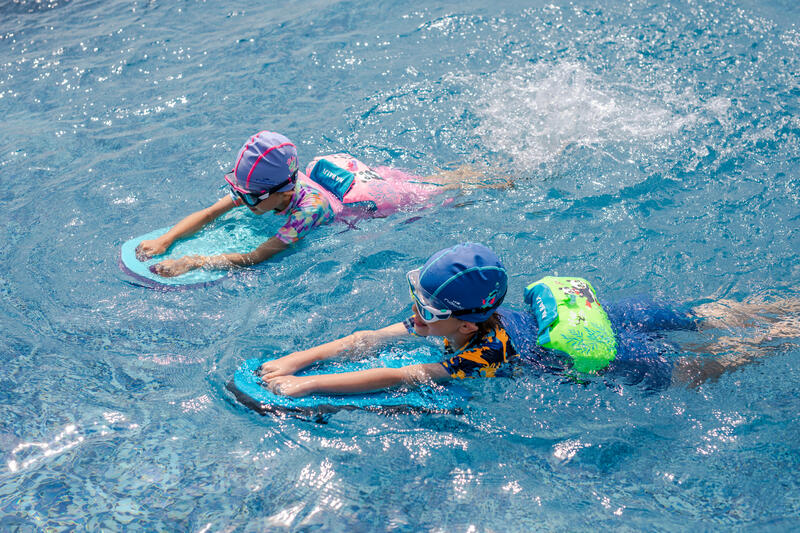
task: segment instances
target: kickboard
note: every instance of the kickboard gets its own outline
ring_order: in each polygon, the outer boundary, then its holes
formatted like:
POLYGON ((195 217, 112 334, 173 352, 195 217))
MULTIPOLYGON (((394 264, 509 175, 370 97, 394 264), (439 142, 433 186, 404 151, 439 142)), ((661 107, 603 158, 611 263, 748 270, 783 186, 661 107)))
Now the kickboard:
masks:
MULTIPOLYGON (((470 397, 469 391, 463 386, 453 381, 445 385, 422 386, 411 388, 402 387, 379 392, 341 395, 317 394, 296 398, 274 394, 263 386, 261 378, 256 373, 259 367, 271 358, 256 358, 245 361, 236 371, 234 377, 227 386, 240 403, 260 413, 280 411, 334 411, 343 409, 392 410, 404 410, 434 412, 460 412, 470 397)), ((313 365, 297 373, 298 376, 332 373, 348 372, 378 367, 398 367, 415 364, 438 362, 443 356, 433 350, 423 348, 410 351, 393 350, 384 352, 377 357, 358 361, 333 360, 313 365)))
POLYGON ((122 245, 120 253, 120 267, 142 285, 158 288, 191 288, 209 285, 221 280, 229 274, 229 270, 215 270, 197 269, 175 277, 162 277, 150 270, 152 266, 166 259, 175 259, 188 255, 215 255, 234 252, 245 253, 253 250, 271 237, 272 233, 252 215, 241 210, 237 210, 225 215, 196 234, 177 241, 163 254, 140 262, 136 255, 136 249, 140 242, 159 237, 171 228, 162 228, 128 240, 122 245))

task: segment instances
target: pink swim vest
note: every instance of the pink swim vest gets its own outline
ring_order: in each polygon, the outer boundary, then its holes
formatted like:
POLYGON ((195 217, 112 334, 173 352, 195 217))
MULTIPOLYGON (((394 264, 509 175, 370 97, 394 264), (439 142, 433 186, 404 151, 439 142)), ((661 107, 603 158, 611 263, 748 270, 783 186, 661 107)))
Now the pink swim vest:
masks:
POLYGON ((442 191, 442 187, 436 184, 423 182, 422 178, 388 167, 377 167, 373 169, 348 154, 339 153, 317 157, 310 162, 306 168, 306 179, 318 188, 328 200, 335 214, 368 214, 372 216, 385 216, 400 209, 417 205, 442 191))

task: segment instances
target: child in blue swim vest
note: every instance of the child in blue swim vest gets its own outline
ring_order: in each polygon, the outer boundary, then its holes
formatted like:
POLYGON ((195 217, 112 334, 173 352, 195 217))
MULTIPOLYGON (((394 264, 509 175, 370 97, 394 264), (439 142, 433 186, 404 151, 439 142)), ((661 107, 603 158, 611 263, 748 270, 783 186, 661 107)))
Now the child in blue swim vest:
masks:
MULTIPOLYGON (((368 392, 400 385, 499 375, 507 364, 522 358, 549 371, 565 372, 578 379, 599 374, 629 383, 640 383, 649 388, 665 388, 675 381, 694 385, 716 378, 766 352, 737 350, 734 358, 696 357, 667 358, 678 348, 663 337, 665 331, 744 325, 758 313, 784 313, 784 320, 775 320, 763 338, 743 343, 738 347, 754 348, 759 341, 800 336, 800 303, 747 305, 724 302, 709 303, 686 311, 648 299, 637 298, 602 307, 590 283, 579 278, 544 278, 525 289, 529 312, 524 313, 500 306, 507 293, 507 273, 497 256, 482 244, 465 243, 434 253, 421 268, 407 273, 413 313, 407 320, 373 331, 359 331, 341 339, 263 363, 259 371, 266 387, 275 393, 297 397, 315 393, 346 394, 368 392), (412 365, 399 368, 379 368, 336 374, 294 376, 296 372, 314 363, 356 351, 362 352, 384 342, 410 335, 443 337, 445 357, 438 363, 412 365)), ((730 351, 734 339, 726 337, 704 345, 694 345, 694 351, 715 354, 730 351)))
POLYGON ((357 218, 361 216, 385 216, 402 208, 424 205, 427 200, 443 191, 472 183, 479 187, 499 185, 476 182, 480 175, 464 167, 423 179, 388 167, 369 168, 361 162, 345 154, 318 157, 309 164, 304 175, 299 169, 296 147, 283 135, 263 130, 248 140, 239 152, 233 170, 224 177, 231 192, 209 207, 187 216, 163 235, 155 239, 142 241, 136 249, 137 257, 143 261, 166 252, 175 241, 193 234, 235 207, 244 206, 257 215, 273 212, 288 219, 275 235, 249 253, 230 253, 211 256, 197 255, 165 260, 151 267, 155 273, 167 277, 177 276, 197 268, 220 269, 253 265, 262 262, 283 251, 306 236, 314 229, 340 218, 357 218))

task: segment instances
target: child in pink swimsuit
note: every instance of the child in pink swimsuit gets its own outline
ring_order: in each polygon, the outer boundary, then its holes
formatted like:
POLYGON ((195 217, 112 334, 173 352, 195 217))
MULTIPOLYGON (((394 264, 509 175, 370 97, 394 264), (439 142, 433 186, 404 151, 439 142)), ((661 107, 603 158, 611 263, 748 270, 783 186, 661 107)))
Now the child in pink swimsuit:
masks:
POLYGON ((309 164, 305 174, 299 172, 296 148, 285 136, 264 130, 252 137, 240 150, 233 170, 225 176, 231 192, 211 206, 186 217, 158 238, 141 242, 136 253, 142 260, 165 252, 178 239, 191 235, 233 208, 244 205, 255 214, 260 215, 270 211, 288 219, 277 233, 254 250, 247 253, 230 253, 211 256, 186 256, 162 261, 151 268, 155 273, 167 277, 176 276, 197 268, 219 269, 254 265, 272 257, 303 238, 313 229, 338 219, 372 216, 382 217, 403 208, 420 205, 448 188, 388 167, 370 168, 356 159, 344 154, 318 157, 309 164))

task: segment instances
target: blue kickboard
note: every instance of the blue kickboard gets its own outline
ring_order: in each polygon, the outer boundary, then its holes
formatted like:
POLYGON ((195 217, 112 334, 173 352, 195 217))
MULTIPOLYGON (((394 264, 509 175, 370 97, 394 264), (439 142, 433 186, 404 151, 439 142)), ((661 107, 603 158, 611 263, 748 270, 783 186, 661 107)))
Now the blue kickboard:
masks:
MULTIPOLYGON (((460 384, 452 382, 445 385, 425 385, 412 388, 398 388, 370 393, 342 395, 317 394, 296 398, 273 394, 265 386, 256 372, 260 366, 271 358, 256 358, 245 361, 238 369, 228 386, 239 402, 259 412, 282 410, 310 411, 348 409, 379 409, 384 408, 444 412, 460 411, 466 404, 470 397, 469 391, 460 384)), ((377 357, 358 361, 330 361, 311 366, 297 373, 298 376, 331 373, 348 372, 378 367, 398 367, 415 364, 437 362, 441 360, 441 354, 427 349, 419 349, 411 351, 387 351, 377 357)))
POLYGON ((144 240, 157 238, 167 232, 170 228, 162 228, 134 238, 127 241, 122 245, 120 253, 120 265, 125 272, 144 285, 159 288, 190 288, 208 285, 221 280, 229 274, 229 270, 217 270, 197 269, 175 277, 163 277, 151 271, 150 267, 166 259, 175 259, 188 255, 215 255, 234 252, 243 253, 252 251, 271 237, 272 233, 263 228, 264 224, 258 224, 254 215, 238 210, 227 214, 197 233, 175 242, 164 254, 140 262, 136 255, 136 247, 144 240))

